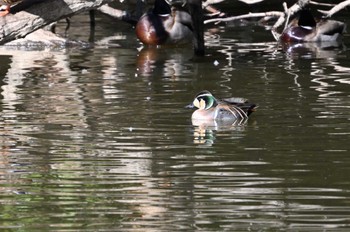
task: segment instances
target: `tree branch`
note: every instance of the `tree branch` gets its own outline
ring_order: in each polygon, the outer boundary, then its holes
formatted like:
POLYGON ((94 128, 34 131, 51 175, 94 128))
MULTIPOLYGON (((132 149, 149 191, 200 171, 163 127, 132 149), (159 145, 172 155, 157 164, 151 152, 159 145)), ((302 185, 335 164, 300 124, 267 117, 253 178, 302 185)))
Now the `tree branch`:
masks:
POLYGON ((48 0, 42 1, 42 0, 37 3, 28 7, 23 11, 17 10, 21 7, 21 3, 13 7, 15 9, 11 9, 11 13, 12 12, 20 11, 14 14, 10 14, 0 18, 0 44, 3 44, 7 42, 18 38, 22 38, 28 34, 44 26, 63 18, 65 18, 80 12, 100 7, 102 5, 114 0, 48 0))
POLYGON ((330 11, 317 10, 323 14, 325 14, 325 17, 330 17, 334 14, 341 10, 350 5, 350 0, 345 0, 347 1, 344 1, 338 4, 329 10, 330 11))
POLYGON ((332 7, 336 5, 337 4, 327 3, 322 3, 314 1, 310 1, 310 4, 318 6, 323 6, 332 7))
POLYGON ((236 16, 223 18, 217 18, 205 20, 204 23, 206 24, 214 22, 224 22, 237 20, 249 18, 256 18, 270 16, 275 17, 279 17, 284 14, 283 12, 275 11, 269 11, 271 12, 254 13, 250 13, 243 15, 236 16))

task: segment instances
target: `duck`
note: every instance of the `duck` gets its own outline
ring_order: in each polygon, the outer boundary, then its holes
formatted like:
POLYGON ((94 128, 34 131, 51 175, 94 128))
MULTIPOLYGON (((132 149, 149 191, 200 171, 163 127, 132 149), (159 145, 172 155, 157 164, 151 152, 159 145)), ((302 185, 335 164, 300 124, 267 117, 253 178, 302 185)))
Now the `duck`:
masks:
POLYGON ((228 122, 237 122, 242 123, 248 120, 248 118, 252 112, 254 112, 257 107, 255 103, 249 103, 247 99, 239 97, 234 97, 222 99, 220 100, 214 97, 212 93, 206 90, 203 90, 196 95, 193 101, 187 108, 199 108, 193 112, 192 116, 192 120, 215 121, 228 122))
POLYGON ((171 7, 166 0, 155 0, 154 7, 151 11, 141 16, 137 23, 135 28, 137 37, 143 44, 153 46, 167 44, 183 44, 191 42, 193 38, 193 34, 192 25, 191 15, 187 12, 177 7, 171 7))
POLYGON ((282 42, 289 43, 312 42, 327 42, 336 41, 340 39, 342 35, 345 31, 346 25, 342 22, 334 20, 329 20, 323 19, 316 21, 309 9, 302 9, 299 14, 299 17, 291 21, 287 28, 282 32, 280 39, 282 42))
POLYGON ((0 0, 0 6, 1 4, 0 11, 0 17, 2 17, 10 13, 10 8, 11 6, 23 1, 24 0, 0 0))

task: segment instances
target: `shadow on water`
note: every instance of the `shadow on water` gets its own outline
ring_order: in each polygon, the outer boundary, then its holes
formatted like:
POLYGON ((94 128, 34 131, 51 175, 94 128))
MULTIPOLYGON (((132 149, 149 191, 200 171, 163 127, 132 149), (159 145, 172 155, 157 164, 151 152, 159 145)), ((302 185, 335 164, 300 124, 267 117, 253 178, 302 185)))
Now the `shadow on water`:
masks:
MULTIPOLYGON (((0 175, 1 228, 27 230, 96 230, 151 231, 195 230, 216 231, 289 229, 294 230, 314 230, 341 229, 349 226, 349 145, 349 50, 345 47, 327 48, 307 46, 301 49, 279 47, 275 42, 241 41, 239 36, 253 31, 265 41, 266 31, 254 26, 221 28, 206 34, 208 53, 205 60, 193 61, 190 48, 133 49, 138 44, 130 30, 118 36, 111 47, 100 44, 92 49, 66 49, 59 51, 19 51, 1 48, 1 68, 0 175), (199 90, 208 89, 220 98, 236 96, 246 97, 260 106, 245 125, 225 127, 218 125, 192 125, 190 110, 184 108, 199 90)), ((100 33, 111 36, 108 30, 100 33)))

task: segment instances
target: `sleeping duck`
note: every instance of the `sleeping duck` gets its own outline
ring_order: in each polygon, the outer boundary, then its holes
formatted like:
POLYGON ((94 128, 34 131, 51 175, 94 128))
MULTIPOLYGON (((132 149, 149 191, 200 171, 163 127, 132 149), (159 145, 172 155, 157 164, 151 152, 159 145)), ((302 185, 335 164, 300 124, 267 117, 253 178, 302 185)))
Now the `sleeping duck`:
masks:
POLYGON ((346 26, 343 22, 332 20, 323 19, 316 21, 310 11, 306 9, 301 10, 298 18, 294 19, 282 33, 280 40, 287 43, 304 42, 315 42, 336 41, 340 39, 342 35, 345 31, 346 26))

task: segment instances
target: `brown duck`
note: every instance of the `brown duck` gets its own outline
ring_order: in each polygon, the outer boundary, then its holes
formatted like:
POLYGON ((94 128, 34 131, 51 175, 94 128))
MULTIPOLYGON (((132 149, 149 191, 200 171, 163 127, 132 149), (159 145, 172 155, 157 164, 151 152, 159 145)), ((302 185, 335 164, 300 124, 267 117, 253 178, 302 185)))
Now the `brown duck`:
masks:
POLYGON ((336 41, 340 39, 345 30, 346 26, 343 22, 332 20, 323 19, 319 20, 316 20, 308 9, 302 9, 299 14, 299 18, 292 20, 288 27, 284 30, 280 38, 282 42, 288 43, 313 42, 336 41))

